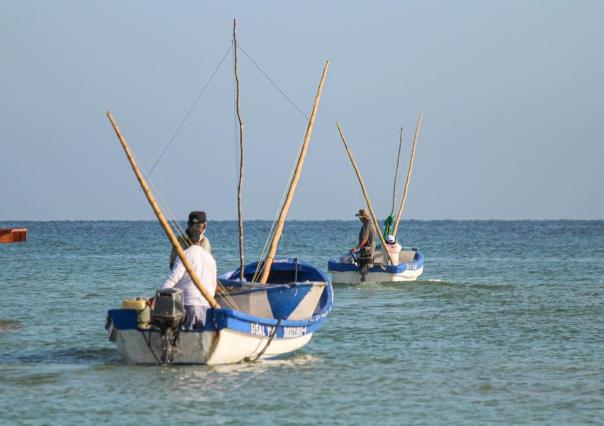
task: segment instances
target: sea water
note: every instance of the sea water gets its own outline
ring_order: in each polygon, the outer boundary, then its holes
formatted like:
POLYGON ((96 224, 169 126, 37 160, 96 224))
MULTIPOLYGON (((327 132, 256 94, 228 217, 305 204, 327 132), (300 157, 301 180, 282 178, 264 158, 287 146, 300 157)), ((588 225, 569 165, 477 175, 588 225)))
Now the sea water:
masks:
MULTIPOLYGON (((27 226, 27 243, 0 245, 0 424, 430 424, 604 424, 604 221, 405 221, 399 230, 400 244, 419 248, 426 256, 424 273, 418 282, 335 287, 335 304, 324 325, 305 348, 276 360, 217 367, 197 366, 175 367, 133 366, 122 363, 104 328, 107 309, 119 307, 123 299, 141 296, 150 297, 168 275, 169 242, 156 222, 135 221, 75 222, 0 222, 0 227, 27 226)), ((326 270, 327 261, 354 247, 360 223, 349 221, 287 222, 278 255, 300 257, 326 270)), ((239 265, 237 222, 210 222, 208 232, 220 273, 239 265)), ((255 221, 245 223, 246 263, 258 260, 272 223, 255 221)))

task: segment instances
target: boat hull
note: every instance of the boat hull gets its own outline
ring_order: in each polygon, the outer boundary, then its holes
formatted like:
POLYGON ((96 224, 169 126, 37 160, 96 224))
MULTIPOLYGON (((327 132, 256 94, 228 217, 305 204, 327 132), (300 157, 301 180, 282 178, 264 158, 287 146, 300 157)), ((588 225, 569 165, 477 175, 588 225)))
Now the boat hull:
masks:
MULTIPOLYGON (((227 364, 276 357, 299 349, 310 341, 314 332, 321 327, 328 312, 321 312, 307 320, 299 321, 255 317, 242 312, 229 309, 208 310, 204 330, 180 331, 172 364, 206 364, 210 365, 227 364)), ((137 311, 132 309, 114 309, 109 311, 106 327, 110 341, 116 342, 118 350, 124 361, 135 364, 160 364, 161 355, 160 330, 155 328, 141 328, 138 322, 137 311)))
MULTIPOLYGON (((299 349, 308 343, 314 334, 323 324, 333 304, 333 289, 326 274, 302 261, 285 259, 277 259, 270 271, 275 271, 274 278, 287 281, 287 271, 303 281, 270 283, 261 285, 234 279, 238 271, 232 271, 219 277, 222 285, 229 289, 227 297, 223 295, 221 301, 222 308, 208 310, 203 330, 180 331, 172 364, 205 364, 212 365, 236 363, 276 357, 299 349)), ((161 354, 161 337, 160 330, 138 322, 138 312, 133 309, 110 309, 108 313, 106 327, 109 339, 117 344, 117 348, 124 361, 135 364, 160 364, 161 354)), ((255 268, 250 266, 250 272, 255 268)))
MULTIPOLYGON (((401 273, 374 272, 370 272, 366 275, 366 279, 364 283, 381 283, 396 282, 415 281, 423 272, 423 267, 417 270, 408 270, 401 273)), ((334 284, 362 284, 361 279, 361 274, 357 271, 350 271, 344 272, 334 271, 332 274, 332 280, 334 284)))
MULTIPOLYGON (((270 336, 256 336, 230 329, 224 329, 219 331, 204 331, 200 332, 190 331, 180 331, 179 340, 172 364, 179 365, 201 364, 212 365, 230 364, 260 359, 268 359, 300 349, 312 339, 312 333, 289 339, 275 338, 269 343, 270 336)), ((160 334, 158 330, 117 330, 115 337, 118 351, 125 363, 155 365, 160 363, 161 351, 160 334)))
POLYGON ((414 281, 423 274, 424 259, 423 255, 415 249, 412 249, 413 255, 409 256, 409 261, 401 263, 397 265, 390 265, 376 264, 368 269, 364 282, 361 282, 361 275, 356 264, 351 263, 351 257, 347 255, 337 259, 330 260, 328 264, 328 272, 332 273, 332 284, 348 284, 381 283, 414 281))

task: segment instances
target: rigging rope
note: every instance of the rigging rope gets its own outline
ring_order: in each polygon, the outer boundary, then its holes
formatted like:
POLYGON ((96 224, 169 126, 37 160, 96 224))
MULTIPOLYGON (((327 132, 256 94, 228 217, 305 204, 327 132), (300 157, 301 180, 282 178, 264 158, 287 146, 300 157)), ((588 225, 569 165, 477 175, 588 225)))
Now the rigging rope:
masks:
MULTIPOLYGON (((167 212, 164 215, 172 228, 177 232, 177 236, 186 235, 185 231, 168 206, 159 190, 155 185, 151 179, 147 179, 148 183, 163 211, 167 212)), ((216 283, 217 285, 217 290, 220 290, 220 296, 222 296, 226 306, 232 309, 239 310, 238 306, 232 297, 228 293, 228 289, 217 279, 216 283)), ((145 173, 144 168, 139 165, 139 167, 143 173, 145 173)))
POLYGON ((167 144, 164 148, 160 155, 153 165, 147 177, 151 175, 167 150, 173 142, 183 126, 186 121, 196 106, 201 97, 204 93, 212 80, 225 60, 227 56, 232 48, 233 44, 231 43, 224 55, 216 67, 208 80, 201 90, 200 92, 187 112, 171 138, 167 144))
POLYGON ((358 206, 365 205, 361 202, 360 198, 361 199, 360 191, 358 187, 357 180, 352 167, 349 167, 351 182, 351 186, 353 190, 354 199, 356 203, 357 208, 358 206))
POLYGON ((403 127, 401 126, 400 134, 399 147, 397 153, 396 161, 395 172, 393 187, 393 191, 392 204, 390 213, 389 217, 393 215, 395 207, 396 195, 396 191, 398 172, 400 163, 400 159, 404 138, 403 127))
MULTIPOLYGON (((362 203, 359 189, 356 183, 356 178, 354 172, 351 167, 350 170, 353 192, 355 201, 357 206, 364 205, 363 201, 362 203)), ((393 132, 382 136, 370 139, 363 142, 352 145, 349 147, 357 147, 384 140, 390 138, 395 135, 398 135, 400 131, 396 131, 398 132, 393 132)))
POLYGON ((287 95, 268 75, 251 57, 240 45, 239 48, 244 54, 252 63, 265 77, 297 111, 304 117, 306 121, 309 121, 309 118, 287 95))
MULTIPOLYGON (((166 219, 172 228, 177 234, 177 236, 186 235, 186 233, 181 224, 170 209, 161 192, 153 182, 150 176, 160 160, 171 144, 203 94, 214 77, 228 54, 232 48, 232 44, 230 45, 225 54, 198 96, 182 121, 176 131, 149 173, 147 173, 142 165, 139 166, 149 185, 156 197, 158 202, 165 214, 166 219)), ((227 288, 226 289, 218 279, 217 282, 217 288, 220 292, 226 305, 233 309, 238 309, 237 305, 229 294, 227 288)))
POLYGON ((257 280, 259 275, 263 272, 264 268, 264 264, 261 265, 262 260, 264 259, 267 254, 268 249, 271 241, 274 235, 275 229, 276 224, 278 220, 279 214, 284 203, 292 179, 295 172, 297 161, 303 148, 303 141, 299 148, 298 154, 295 158, 292 164, 289 176, 280 201, 279 206, 277 210, 270 229, 262 251, 259 258, 257 267, 252 280, 254 282, 257 280))
POLYGON ((395 132, 385 135, 372 139, 353 145, 350 146, 352 147, 356 147, 360 146, 379 141, 386 139, 399 134, 399 131, 398 131, 396 132, 395 132))
MULTIPOLYGON (((207 88, 215 76, 233 47, 232 41, 225 53, 187 112, 171 138, 152 167, 150 171, 146 176, 149 181, 151 175, 164 155, 175 139, 207 88)), ((258 266, 266 254, 270 241, 274 235, 276 222, 277 222, 280 210, 283 205, 289 186, 295 170, 296 161, 294 161, 287 184, 285 188, 276 214, 270 229, 269 234, 260 256, 258 266)), ((309 118, 295 103, 254 60, 240 45, 239 48, 250 61, 279 92, 298 112, 308 122, 309 118)), ((184 234, 184 231, 174 216, 169 210, 159 191, 154 186, 154 190, 159 196, 160 202, 169 213, 172 226, 177 229, 180 234, 184 234)), ((252 281, 257 279, 258 274, 262 272, 263 268, 257 268, 252 281)), ((226 290, 218 280, 217 282, 218 287, 223 290, 226 297, 226 290)), ((237 137, 237 132, 235 129, 235 136, 237 137)), ((234 121, 234 126, 236 130, 236 124, 234 121)), ((300 153, 302 149, 302 145, 299 152, 300 153)), ((237 168, 237 160, 235 164, 237 168)))

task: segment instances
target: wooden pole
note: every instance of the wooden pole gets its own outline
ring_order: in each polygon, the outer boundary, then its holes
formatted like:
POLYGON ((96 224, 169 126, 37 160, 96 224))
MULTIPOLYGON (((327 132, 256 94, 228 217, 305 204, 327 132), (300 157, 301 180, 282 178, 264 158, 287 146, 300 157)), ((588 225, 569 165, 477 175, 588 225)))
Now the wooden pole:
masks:
POLYGON ((218 308, 220 307, 216 301, 207 291, 200 282, 199 278, 193 270, 182 248, 178 242, 171 228, 156 202, 145 180, 140 171, 127 143, 121 133, 110 111, 107 111, 107 116, 122 146, 134 172, 155 214, 182 262, 187 272, 203 296, 210 304, 211 308, 218 308))
POLYGON ((395 213, 394 212, 395 205, 396 191, 396 186, 398 175, 399 165, 403 142, 403 127, 401 127, 400 132, 400 138, 397 157, 394 180, 393 185, 393 192, 391 214, 395 213))
POLYGON ((259 282, 263 284, 267 283, 268 278, 270 271, 276 252, 280 236, 281 236, 285 219, 292 201, 293 197, 300 175, 308 147, 311 137, 315 119, 326 76, 329 66, 329 61, 327 61, 324 68, 318 89, 315 98, 311 114, 306 131, 302 147, 295 169, 294 174, 290 183, 285 201, 279 214, 277 226, 271 242, 269 252, 262 266, 263 270, 259 282))
POLYGON ((239 170, 239 178, 237 190, 238 219, 239 227, 239 240, 240 262, 240 281, 244 281, 244 246, 243 227, 242 204, 242 188, 243 176, 244 156, 243 133, 243 124, 240 109, 240 83, 238 73, 237 50, 236 27, 236 21, 234 18, 233 22, 234 72, 236 83, 236 108, 239 125, 239 143, 240 147, 239 170))
POLYGON ((408 193, 408 188, 410 183, 413 167, 416 149, 416 145, 419 135, 423 120, 423 113, 420 113, 417 124, 413 142, 412 149, 403 191, 403 194, 395 222, 393 234, 396 238, 397 233, 399 224, 406 201, 408 193))
POLYGON ((386 248, 386 243, 375 214, 366 189, 361 175, 356 163, 349 148, 339 123, 336 123, 343 143, 349 157, 358 179, 364 196, 375 228, 381 241, 384 252, 388 263, 392 263, 390 258, 387 253, 386 248))

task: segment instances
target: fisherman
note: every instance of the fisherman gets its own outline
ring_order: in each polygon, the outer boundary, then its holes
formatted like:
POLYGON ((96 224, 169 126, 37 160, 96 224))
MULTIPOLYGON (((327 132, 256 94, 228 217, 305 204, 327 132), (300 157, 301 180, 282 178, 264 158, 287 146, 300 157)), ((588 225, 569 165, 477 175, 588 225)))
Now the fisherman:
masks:
MULTIPOLYGON (((211 253, 211 245, 209 240, 204 234, 207 228, 206 212, 202 211, 194 211, 189 214, 188 221, 188 226, 184 233, 177 238, 183 250, 187 249, 192 243, 191 235, 193 230, 201 235, 201 242, 198 244, 209 253, 211 253)), ((172 248, 169 265, 171 270, 173 269, 177 255, 176 250, 172 248)))
MULTIPOLYGON (((183 290, 185 313, 185 320, 183 326, 184 330, 202 329, 204 327, 207 310, 211 308, 209 303, 197 288, 187 272, 180 258, 178 256, 170 274, 161 288, 171 288, 175 287, 183 290)), ((216 263, 213 257, 207 250, 203 248, 202 241, 204 240, 201 227, 194 226, 189 228, 187 234, 191 244, 184 252, 187 259, 191 265, 193 270, 208 293, 213 297, 215 293, 217 283, 216 274, 216 263)))
POLYGON ((393 235, 389 235, 385 238, 386 246, 386 251, 393 265, 397 265, 400 263, 399 260, 400 253, 402 248, 401 245, 397 243, 395 238, 393 235))
POLYGON ((353 254, 358 253, 358 257, 356 258, 361 276, 361 282, 365 281, 368 269, 373 265, 373 263, 375 248, 376 232, 371 222, 369 215, 365 209, 360 209, 356 215, 363 224, 359 233, 359 243, 351 251, 353 254))

